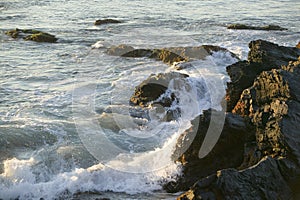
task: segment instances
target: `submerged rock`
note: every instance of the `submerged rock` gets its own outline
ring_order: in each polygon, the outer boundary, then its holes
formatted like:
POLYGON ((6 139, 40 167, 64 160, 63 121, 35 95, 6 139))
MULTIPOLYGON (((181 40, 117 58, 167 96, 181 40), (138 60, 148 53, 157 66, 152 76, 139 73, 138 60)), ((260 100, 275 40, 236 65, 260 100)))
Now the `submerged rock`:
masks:
POLYGON ((54 43, 58 40, 55 36, 48 33, 32 29, 17 29, 19 28, 5 32, 5 34, 10 36, 13 38, 22 38, 25 40, 30 40, 38 42, 43 42, 54 43))
POLYGON ((248 88, 253 84, 255 77, 259 75, 263 71, 270 70, 274 68, 277 69, 281 67, 281 65, 287 65, 289 61, 297 60, 297 59, 300 54, 300 49, 293 47, 288 47, 280 46, 276 44, 262 40, 258 40, 252 41, 249 44, 250 51, 248 55, 248 61, 240 61, 231 65, 227 67, 227 72, 231 78, 231 82, 227 84, 227 92, 226 96, 227 104, 227 111, 231 111, 234 107, 238 101, 244 89, 248 88))
POLYGON ((279 31, 288 30, 288 29, 281 27, 277 25, 273 25, 261 26, 253 26, 242 24, 231 24, 226 27, 229 29, 234 29, 251 30, 267 30, 265 31, 275 30, 279 31))
POLYGON ((106 24, 119 23, 123 23, 121 21, 114 19, 98 19, 100 20, 96 20, 94 23, 94 25, 101 25, 106 24))

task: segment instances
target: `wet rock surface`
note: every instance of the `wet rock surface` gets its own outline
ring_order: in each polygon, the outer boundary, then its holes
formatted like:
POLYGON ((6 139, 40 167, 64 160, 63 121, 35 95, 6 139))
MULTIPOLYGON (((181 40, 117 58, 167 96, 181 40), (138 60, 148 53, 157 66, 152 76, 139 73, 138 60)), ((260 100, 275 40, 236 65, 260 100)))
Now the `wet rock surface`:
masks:
POLYGON ((29 40, 37 42, 43 42, 54 43, 58 40, 55 36, 48 33, 32 29, 17 29, 19 28, 11 30, 5 32, 5 34, 10 36, 15 39, 22 38, 25 40, 29 40))
MULTIPOLYGON (((163 94, 167 91, 168 87, 169 84, 171 80, 179 79, 183 79, 187 77, 188 77, 188 75, 180 73, 175 72, 172 72, 168 73, 161 73, 157 75, 154 74, 148 77, 148 78, 135 88, 135 92, 134 93, 130 99, 130 104, 133 105, 138 105, 142 107, 148 106, 149 104, 150 103, 156 100, 163 94)), ((174 94, 170 94, 170 98, 164 98, 155 102, 157 104, 159 104, 165 107, 170 107, 175 98, 174 94)))
MULTIPOLYGON (((175 84, 177 83, 180 84, 185 81, 188 75, 176 72, 172 72, 168 73, 161 73, 156 75, 154 74, 150 75, 148 78, 135 88, 134 94, 131 97, 129 103, 132 106, 137 106, 141 108, 145 108, 149 107, 155 108, 157 114, 160 114, 164 116, 161 120, 164 121, 170 121, 178 119, 181 113, 180 109, 176 106, 172 107, 173 104, 178 104, 179 100, 175 93, 169 90, 168 87, 171 81, 175 84)), ((137 116, 131 113, 132 118, 137 116)), ((135 110, 138 108, 134 108, 135 110)))
POLYGON ((273 30, 278 31, 288 30, 288 29, 281 27, 277 25, 258 26, 254 26, 243 24, 231 24, 226 27, 229 29, 246 30, 262 30, 269 31, 273 30))

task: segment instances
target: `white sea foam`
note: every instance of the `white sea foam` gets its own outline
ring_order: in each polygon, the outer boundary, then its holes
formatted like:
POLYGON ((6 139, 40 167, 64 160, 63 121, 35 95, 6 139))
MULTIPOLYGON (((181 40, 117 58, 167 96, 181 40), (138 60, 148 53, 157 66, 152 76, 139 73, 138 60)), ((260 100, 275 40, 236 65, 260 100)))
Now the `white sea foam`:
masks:
MULTIPOLYGON (((225 93, 225 83, 228 79, 225 70, 225 66, 236 61, 229 55, 220 53, 216 53, 206 59, 207 60, 193 62, 191 68, 182 70, 182 73, 186 73, 191 76, 185 80, 173 81, 169 84, 168 89, 176 94, 180 101, 172 105, 170 109, 180 108, 181 112, 181 116, 178 120, 174 120, 170 122, 162 122, 159 118, 153 118, 149 122, 145 122, 145 127, 141 129, 137 129, 133 127, 126 127, 125 122, 119 121, 122 130, 126 139, 126 134, 134 138, 145 139, 137 136, 142 133, 145 138, 150 140, 157 145, 146 151, 137 152, 133 151, 126 151, 120 154, 113 159, 101 164, 94 165, 88 168, 75 168, 67 171, 63 170, 59 172, 51 174, 47 174, 48 178, 40 177, 45 175, 38 172, 45 171, 52 171, 39 164, 41 161, 38 156, 27 159, 19 159, 15 158, 4 161, 4 171, 0 176, 0 198, 5 199, 15 198, 24 199, 54 199, 60 196, 65 196, 74 194, 78 192, 93 191, 103 191, 124 192, 129 194, 148 193, 162 189, 161 182, 173 180, 180 172, 180 166, 172 161, 171 158, 178 136, 185 130, 191 126, 190 121, 202 112, 203 109, 213 108, 220 109, 220 103, 225 93), (149 134, 147 138, 145 133, 149 134)), ((113 89, 119 91, 114 91, 112 99, 114 100, 110 106, 112 112, 116 109, 126 109, 128 102, 117 101, 120 99, 128 99, 134 88, 130 88, 130 92, 126 91, 120 91, 125 87, 115 87, 121 83, 135 83, 130 87, 141 81, 141 79, 135 80, 131 78, 137 75, 136 69, 143 70, 142 66, 137 66, 130 72, 126 72, 126 76, 120 76, 113 89), (124 105, 119 108, 117 105, 124 105)), ((89 97, 90 93, 85 90, 86 94, 82 94, 81 98, 86 101, 89 97)), ((85 127, 85 134, 92 132, 93 127, 85 127)), ((56 167, 53 165, 60 165, 62 162, 57 161, 49 167, 56 167)), ((65 148, 57 148, 58 153, 63 152, 65 148)), ((58 156, 50 159, 65 159, 58 156)), ((160 70, 170 71, 170 69, 164 68, 160 68, 160 70)), ((117 113, 124 114, 122 110, 117 113)), ((126 140, 121 139, 121 141, 126 142, 126 140)), ((47 159, 46 156, 41 159, 47 159)))
POLYGON ((172 180, 174 173, 179 169, 177 165, 173 164, 162 170, 160 170, 150 173, 136 174, 117 171, 101 164, 95 165, 86 169, 81 168, 68 172, 60 173, 52 177, 50 181, 44 182, 36 182, 37 175, 32 172, 31 168, 36 167, 35 165, 38 161, 33 158, 26 160, 20 160, 13 158, 4 162, 5 167, 4 172, 0 176, 0 181, 2 186, 0 189, 0 198, 5 199, 17 198, 22 199, 38 199, 42 198, 47 199, 54 199, 60 196, 69 194, 71 195, 78 192, 93 191, 104 191, 125 192, 129 194, 133 194, 146 192, 150 192, 161 189, 160 182, 162 180, 172 180))
POLYGON ((90 46, 94 49, 97 49, 104 48, 108 46, 107 42, 103 41, 98 41, 94 44, 90 46))

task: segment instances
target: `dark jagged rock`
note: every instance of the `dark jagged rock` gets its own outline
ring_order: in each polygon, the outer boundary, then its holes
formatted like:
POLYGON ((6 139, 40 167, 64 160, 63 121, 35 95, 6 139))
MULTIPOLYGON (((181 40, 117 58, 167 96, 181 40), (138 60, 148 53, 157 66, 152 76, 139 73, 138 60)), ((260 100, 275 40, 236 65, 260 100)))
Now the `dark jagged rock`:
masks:
MULTIPOLYGON (((154 74, 150 76, 138 86, 135 88, 135 92, 134 93, 130 99, 130 104, 133 105, 138 105, 142 107, 147 106, 151 102, 155 101, 156 100, 163 94, 167 91, 170 81, 176 79, 183 79, 187 77, 188 77, 188 75, 175 72, 170 72, 172 73, 161 73, 157 75, 154 75, 154 74)), ((169 99, 163 99, 160 101, 155 103, 160 104, 165 107, 169 107, 172 103, 172 101, 176 98, 175 96, 171 94, 169 99)))
MULTIPOLYGON (((288 58, 294 59, 298 51, 293 48, 284 49, 280 47, 281 51, 275 48, 273 55, 266 51, 262 51, 260 55, 254 53, 249 55, 249 60, 256 62, 239 62, 234 65, 236 74, 231 74, 234 79, 240 78, 244 72, 245 66, 252 67, 263 68, 257 77, 253 79, 252 86, 245 89, 233 110, 234 113, 244 117, 245 122, 255 129, 250 129, 254 132, 255 137, 247 141, 239 141, 245 145, 243 149, 234 143, 235 140, 228 140, 226 145, 230 146, 237 151, 243 152, 243 160, 240 166, 225 167, 217 169, 213 173, 204 175, 194 185, 192 188, 177 199, 191 199, 195 200, 200 199, 298 199, 300 186, 300 115, 300 57, 295 61, 288 62, 288 64, 281 66, 288 58), (267 65, 262 65, 262 63, 271 64, 272 69, 267 65), (290 52, 284 56, 284 52, 290 52)), ((193 145, 186 151, 188 152, 193 149, 193 145)), ((198 166, 201 170, 202 165, 198 164, 194 168, 198 166)), ((239 155, 235 152, 230 155, 239 155)), ((214 159, 220 159, 216 155, 214 159)), ((230 135, 235 132, 230 131, 230 135)), ((229 158, 227 162, 232 162, 229 158)), ((248 77, 253 75, 246 74, 248 77)), ((254 41, 251 45, 255 45, 254 41)), ((220 146, 221 149, 225 147, 220 146)))
POLYGON ((257 126, 256 136, 259 149, 263 152, 264 155, 271 155, 275 157, 281 156, 293 159, 300 165, 300 119, 299 115, 300 111, 300 56, 298 61, 292 62, 287 66, 285 66, 281 69, 264 72, 257 78, 251 90, 257 92, 252 101, 253 107, 258 107, 258 109, 254 109, 253 123, 257 126))
POLYGON ((262 40, 258 40, 254 41, 250 41, 249 46, 250 50, 248 56, 248 61, 251 63, 260 63, 262 68, 264 68, 264 71, 269 70, 275 68, 280 68, 281 65, 285 65, 290 61, 296 61, 298 57, 300 54, 300 50, 296 48, 292 47, 290 47, 280 46, 271 42, 266 41, 262 40))
POLYGON ((253 26, 242 24, 231 24, 227 26, 228 29, 232 29, 245 30, 262 30, 269 31, 274 30, 279 31, 288 30, 288 29, 281 27, 277 25, 258 26, 253 26))
POLYGON ((261 152, 262 156, 270 156, 278 159, 281 174, 285 179, 292 190, 296 193, 300 190, 300 185, 300 124, 299 126, 300 119, 299 115, 300 111, 300 56, 297 61, 289 62, 288 66, 282 66, 281 69, 273 69, 270 71, 263 71, 255 80, 253 86, 244 91, 237 105, 233 111, 237 113, 251 118, 253 123, 256 127, 256 141, 258 151, 261 152), (239 105, 243 105, 245 106, 241 109, 239 105))
POLYGON ((252 85, 255 78, 257 76, 263 71, 270 70, 274 68, 277 69, 281 67, 281 65, 287 65, 289 61, 296 61, 300 53, 300 49, 293 47, 289 47, 279 46, 276 44, 262 40, 257 40, 249 43, 250 51, 248 55, 248 61, 241 61, 227 67, 227 71, 231 79, 231 82, 227 84, 227 92, 226 96, 227 104, 227 111, 231 111, 234 107, 238 101, 244 89, 249 87, 252 85))
POLYGON ((239 59, 236 55, 224 48, 218 46, 208 45, 204 45, 197 47, 174 47, 159 49, 133 49, 132 47, 124 45, 122 45, 115 47, 116 46, 110 48, 107 52, 108 54, 113 55, 125 57, 132 57, 136 58, 143 57, 152 58, 158 60, 160 60, 170 65, 174 64, 175 62, 188 61, 194 60, 197 59, 205 59, 208 55, 212 55, 215 52, 223 52, 228 53, 233 57, 234 57, 239 60, 239 59))
POLYGON ((293 196, 292 192, 289 187, 286 183, 284 178, 281 173, 281 170, 276 160, 269 157, 265 157, 267 158, 262 159, 258 164, 252 167, 245 170, 227 169, 221 170, 214 174, 197 182, 190 190, 179 197, 178 200, 191 200, 214 199, 227 199, 225 200, 238 199, 244 200, 253 199, 266 199, 270 200, 285 199, 291 199, 293 196))
POLYGON ((16 29, 5 32, 5 33, 13 38, 22 38, 25 40, 29 40, 39 42, 43 42, 54 43, 58 40, 55 36, 48 33, 42 32, 43 31, 39 31, 32 29, 16 29))
POLYGON ((210 153, 205 157, 200 159, 198 156, 199 151, 207 132, 209 126, 218 126, 214 123, 220 123, 215 121, 211 121, 212 112, 215 115, 220 115, 225 114, 220 111, 215 111, 209 110, 204 112, 201 116, 192 121, 193 126, 187 130, 179 137, 175 151, 173 155, 173 159, 177 159, 183 166, 183 176, 175 183, 170 183, 165 185, 166 190, 174 192, 180 190, 186 190, 198 180, 211 174, 221 169, 235 167, 239 167, 243 161, 244 155, 244 144, 249 141, 254 140, 255 134, 251 127, 247 127, 244 121, 240 116, 231 114, 231 113, 226 114, 224 127, 223 127, 221 135, 218 141, 210 153), (188 146, 188 149, 184 148, 188 146))
POLYGON ((94 23, 94 25, 102 25, 106 24, 119 23, 123 23, 121 21, 114 19, 98 19, 100 20, 96 20, 94 23))
POLYGON ((157 75, 152 75, 135 88, 135 92, 130 99, 130 105, 134 106, 147 107, 151 104, 151 107, 155 108, 156 113, 164 117, 159 120, 166 121, 170 121, 178 119, 180 117, 181 109, 175 106, 171 108, 171 105, 179 103, 179 98, 175 94, 175 93, 168 89, 168 85, 172 80, 174 84, 186 84, 185 79, 188 75, 175 72, 171 72, 169 73, 161 73, 157 75))

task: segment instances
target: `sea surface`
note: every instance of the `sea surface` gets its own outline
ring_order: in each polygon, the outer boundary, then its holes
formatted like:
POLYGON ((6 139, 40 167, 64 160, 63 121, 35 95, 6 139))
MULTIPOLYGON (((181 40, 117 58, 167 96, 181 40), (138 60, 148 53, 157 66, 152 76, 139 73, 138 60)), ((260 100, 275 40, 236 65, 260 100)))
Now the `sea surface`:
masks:
POLYGON ((159 61, 146 58, 125 58, 109 55, 105 52, 111 46, 123 44, 130 45, 136 48, 156 48, 185 46, 216 45, 224 47, 233 52, 241 59, 247 59, 248 44, 251 40, 262 39, 286 46, 295 46, 300 40, 300 0, 266 0, 262 1, 254 0, 245 1, 195 0, 157 0, 153 1, 135 0, 86 1, 82 0, 6 0, 0 2, 0 191, 0 199, 93 199, 103 197, 114 199, 175 199, 177 194, 167 194, 162 188, 163 182, 175 180, 180 173, 181 166, 170 159, 178 137, 182 132, 191 126, 190 121, 207 108, 221 109, 220 103, 225 94, 226 82, 231 81, 226 73, 226 66, 238 61, 228 53, 217 52, 212 55, 207 54, 204 60, 193 61, 191 68, 180 72, 189 74, 187 81, 182 83, 170 83, 167 88, 181 98, 179 103, 172 105, 170 109, 178 109, 182 112, 176 120, 165 121, 162 113, 150 107, 145 110, 139 110, 130 106, 129 101, 135 87, 150 75, 175 71, 175 67, 169 66, 159 61), (17 28, 41 30, 53 34, 59 39, 57 43, 39 43, 10 38, 3 33, 8 30, 17 28), (225 26, 232 23, 242 23, 257 26, 273 24, 289 29, 285 31, 228 30, 225 26), (106 18, 118 19, 123 23, 94 26, 95 20, 106 18))

